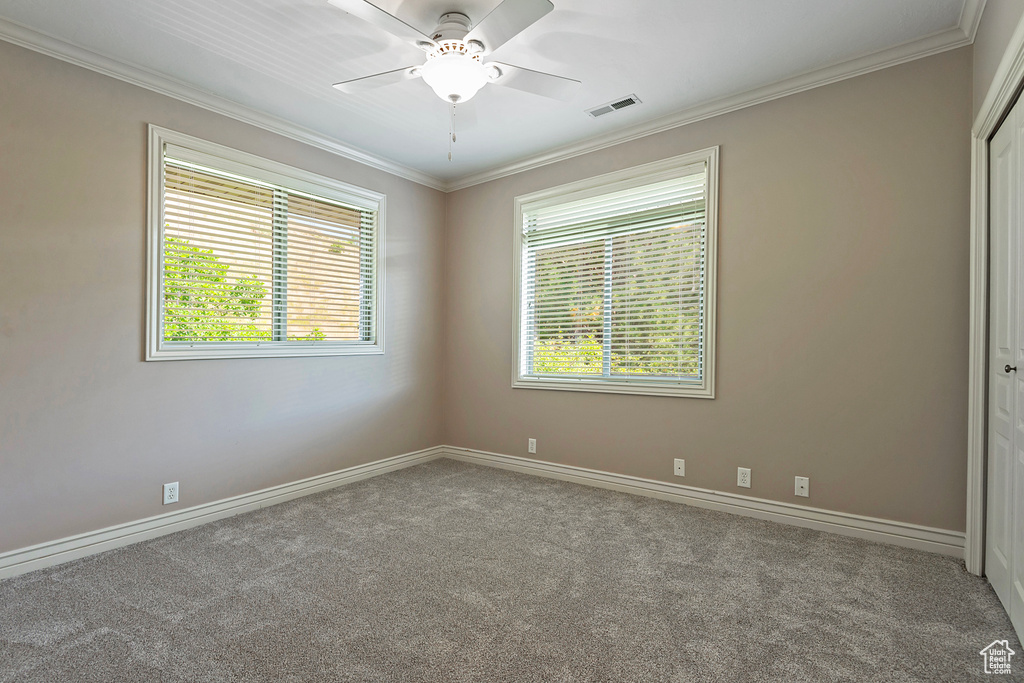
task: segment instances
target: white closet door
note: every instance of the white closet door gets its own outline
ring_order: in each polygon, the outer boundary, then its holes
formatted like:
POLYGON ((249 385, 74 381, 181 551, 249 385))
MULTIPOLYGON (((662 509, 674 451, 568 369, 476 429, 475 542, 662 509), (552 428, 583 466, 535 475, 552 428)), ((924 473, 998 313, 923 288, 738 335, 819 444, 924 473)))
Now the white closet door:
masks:
POLYGON ((1013 255, 1014 276, 1010 279, 1015 282, 1016 296, 1013 310, 1015 326, 1014 335, 1015 341, 1013 359, 1008 363, 1014 370, 1006 372, 1005 364, 1002 369, 1012 384, 1014 393, 1014 422, 1012 467, 1009 476, 1012 502, 1007 505, 1006 511, 1010 516, 1008 524, 1012 538, 1012 551, 1010 591, 1008 610, 1018 635, 1024 632, 1024 553, 1024 309, 1024 215, 1022 211, 1024 204, 1024 105, 1020 102, 1012 109, 1013 135, 1013 146, 1015 159, 1012 188, 1015 194, 1014 219, 1011 223, 1011 248, 1013 255))
POLYGON ((1024 632, 1024 520, 1024 315, 1019 308, 1024 302, 1024 254, 1021 237, 1022 227, 1021 207, 1024 185, 1021 173, 1024 163, 1024 108, 1017 104, 990 143, 990 295, 988 468, 986 546, 986 575, 1013 621, 1018 633, 1024 632))

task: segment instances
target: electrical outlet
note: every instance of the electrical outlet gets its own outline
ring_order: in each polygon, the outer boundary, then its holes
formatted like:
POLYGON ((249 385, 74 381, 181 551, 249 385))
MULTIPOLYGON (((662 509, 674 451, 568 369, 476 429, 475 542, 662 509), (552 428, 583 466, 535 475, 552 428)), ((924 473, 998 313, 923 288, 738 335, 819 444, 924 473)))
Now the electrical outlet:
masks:
POLYGON ((681 477, 685 476, 685 459, 674 459, 674 474, 681 477))
POLYGON ((537 440, 533 438, 528 438, 528 453, 533 454, 537 454, 537 440))
POLYGON ((737 487, 751 488, 751 470, 748 468, 739 467, 737 471, 737 487))
POLYGON ((179 502, 178 501, 179 484, 178 482, 163 484, 163 504, 165 505, 179 502))
POLYGON ((795 476, 795 496, 809 497, 809 478, 805 477, 795 476))

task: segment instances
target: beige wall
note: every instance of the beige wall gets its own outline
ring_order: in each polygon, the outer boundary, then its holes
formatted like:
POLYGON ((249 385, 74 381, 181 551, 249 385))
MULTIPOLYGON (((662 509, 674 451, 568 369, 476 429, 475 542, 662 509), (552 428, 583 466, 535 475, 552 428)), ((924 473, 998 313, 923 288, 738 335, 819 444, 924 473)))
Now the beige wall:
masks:
POLYGON ((445 440, 454 445, 526 457, 527 438, 538 438, 539 459, 955 530, 964 530, 968 315, 969 130, 971 113, 971 48, 965 48, 859 77, 450 194, 446 248, 445 440), (719 313, 717 399, 708 400, 511 389, 512 212, 514 196, 714 145, 721 145, 719 313), (793 497, 793 476, 810 476, 810 499, 793 497), (752 467, 752 489, 735 487, 736 466, 752 467), (671 476, 674 457, 688 460, 684 481, 671 476))
POLYGON ((439 444, 442 440, 440 396, 442 281, 445 198, 443 194, 151 92, 0 42, 0 552, 141 518, 439 444), (387 194, 387 355, 364 357, 143 362, 145 301, 146 123, 154 123, 387 194), (180 480, 182 501, 176 506, 161 506, 161 484, 180 480))
MULTIPOLYGON (((541 459, 733 492, 737 465, 754 469, 750 495, 958 530, 963 528, 966 428, 968 152, 972 74, 971 47, 811 91, 451 194, 443 194, 154 93, 0 42, 0 541, 1 552, 444 443, 524 456, 527 437, 538 438, 541 459), (371 357, 144 362, 146 123, 161 125, 387 194, 387 355, 371 357), (512 199, 517 195, 713 145, 722 148, 717 399, 713 401, 510 389, 512 199), (160 484, 181 481, 181 504, 160 506, 160 484), (811 499, 792 497, 792 476, 811 477, 811 499), (688 459, 685 481, 670 476, 673 457, 688 459)), ((975 59, 973 84, 992 76, 975 59)))
POLYGON ((987 0, 974 44, 973 87, 973 118, 978 114, 1012 35, 1024 15, 1024 0, 987 0))

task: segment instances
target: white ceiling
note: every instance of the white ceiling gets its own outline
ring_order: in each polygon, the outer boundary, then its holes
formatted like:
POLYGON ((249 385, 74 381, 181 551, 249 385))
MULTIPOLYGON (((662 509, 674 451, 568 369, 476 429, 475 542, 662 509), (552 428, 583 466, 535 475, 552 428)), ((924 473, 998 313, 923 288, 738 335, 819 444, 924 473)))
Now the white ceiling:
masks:
MULTIPOLYGON (((985 0, 553 0, 556 9, 492 54, 495 60, 578 79, 584 83, 573 101, 565 103, 489 84, 473 100, 459 107, 454 162, 447 161, 448 108, 421 80, 409 81, 358 95, 346 95, 330 87, 336 82, 423 62, 422 52, 321 0, 113 0, 70 1, 0 0, 1 37, 310 141, 443 189, 459 187, 555 158, 884 66, 972 42, 985 0), (634 92, 644 103, 596 120, 584 111, 634 92)), ((378 5, 428 34, 444 11, 460 11, 479 22, 500 0, 376 0, 378 5)))

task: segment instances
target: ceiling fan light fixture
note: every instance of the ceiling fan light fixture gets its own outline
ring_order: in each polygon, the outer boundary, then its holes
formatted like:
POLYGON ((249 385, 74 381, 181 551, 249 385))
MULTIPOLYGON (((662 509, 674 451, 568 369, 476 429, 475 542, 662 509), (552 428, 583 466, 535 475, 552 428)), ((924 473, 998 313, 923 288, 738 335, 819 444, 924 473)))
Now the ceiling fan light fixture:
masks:
POLYGON ((451 52, 430 57, 420 70, 420 75, 439 97, 447 102, 454 103, 464 102, 472 98, 488 81, 488 75, 479 60, 461 52, 451 52))

